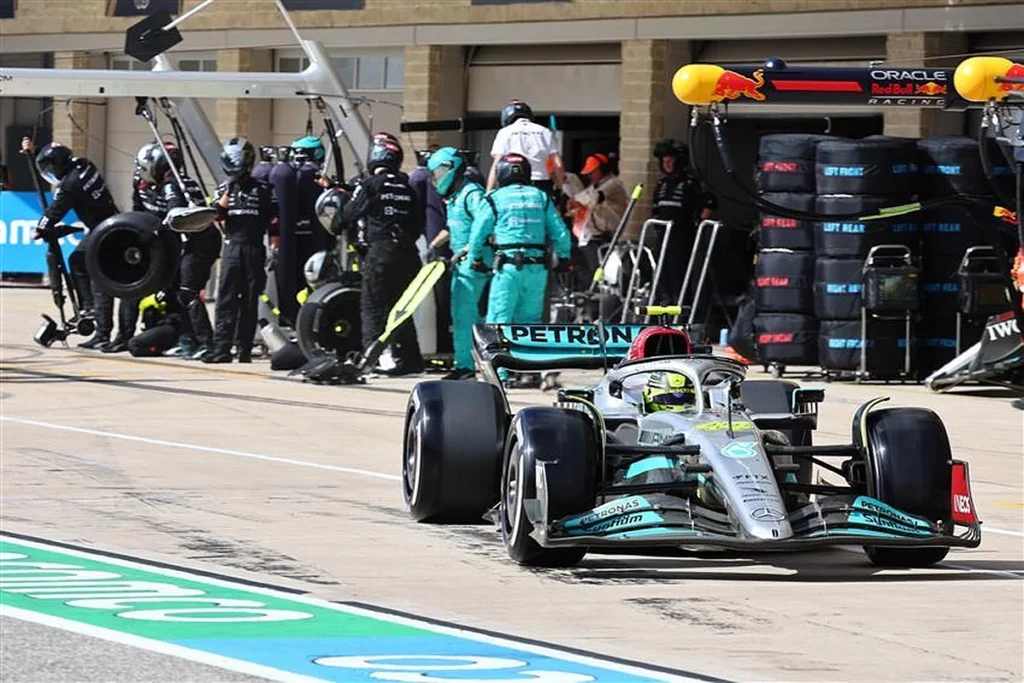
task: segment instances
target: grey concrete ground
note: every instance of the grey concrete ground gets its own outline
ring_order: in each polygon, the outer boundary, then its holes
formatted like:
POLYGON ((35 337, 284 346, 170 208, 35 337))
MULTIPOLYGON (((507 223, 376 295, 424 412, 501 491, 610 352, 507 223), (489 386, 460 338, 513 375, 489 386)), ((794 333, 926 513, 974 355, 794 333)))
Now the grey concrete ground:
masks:
POLYGON ((11 618, 0 618, 0 678, 7 683, 47 683, 57 681, 83 683, 166 683, 170 681, 188 681, 196 683, 228 683, 264 680, 188 661, 172 656, 156 653, 11 618))
MULTIPOLYGON (((213 367, 173 360, 142 361, 56 348, 45 350, 30 343, 40 312, 51 308, 47 292, 1 290, 2 523, 4 529, 307 588, 325 599, 357 600, 621 657, 741 680, 814 681, 1017 681, 1024 679, 1024 445, 1024 417, 1005 397, 935 395, 918 386, 829 385, 818 442, 849 440, 850 417, 858 404, 875 395, 891 395, 896 405, 921 405, 938 411, 949 428, 956 455, 970 462, 976 502, 989 531, 977 550, 953 551, 944 564, 929 570, 876 570, 860 552, 839 551, 753 556, 724 552, 670 559, 593 555, 572 571, 530 572, 509 564, 496 534, 487 527, 423 527, 407 520, 396 475, 400 472, 401 414, 412 379, 378 380, 369 387, 319 387, 283 380, 264 365, 213 367)), ((4 657, 23 680, 69 680, 40 668, 28 643, 4 657)), ((515 391, 515 406, 551 400, 538 392, 515 391)))

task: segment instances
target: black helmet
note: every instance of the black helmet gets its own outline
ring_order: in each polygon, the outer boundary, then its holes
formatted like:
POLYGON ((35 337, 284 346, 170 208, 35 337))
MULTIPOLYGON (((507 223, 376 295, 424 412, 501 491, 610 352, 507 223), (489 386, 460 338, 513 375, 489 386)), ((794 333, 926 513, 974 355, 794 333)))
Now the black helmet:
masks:
POLYGON ((382 139, 378 141, 375 135, 375 140, 369 156, 367 167, 371 173, 380 168, 386 168, 392 171, 397 171, 401 168, 404 158, 404 154, 401 146, 395 140, 389 139, 382 139))
POLYGON ((69 148, 56 142, 51 142, 38 153, 36 159, 36 166, 41 176, 52 185, 56 185, 72 170, 74 155, 69 148))
POLYGON ((678 163, 688 164, 688 151, 686 146, 683 142, 672 139, 666 139, 658 142, 654 147, 653 156, 660 159, 666 156, 674 156, 678 163))
POLYGON ((506 154, 499 159, 496 173, 498 185, 502 187, 512 184, 530 184, 532 171, 529 161, 521 155, 517 154, 506 154))
POLYGON ((233 181, 252 171, 256 155, 254 146, 247 139, 240 137, 236 137, 229 140, 224 144, 220 157, 224 173, 233 181))
POLYGON ((504 127, 521 118, 531 119, 533 115, 532 109, 525 102, 518 100, 513 100, 502 109, 501 116, 501 126, 504 127))
MULTIPOLYGON (((136 166, 139 179, 149 183, 162 183, 171 171, 164 153, 160 148, 160 143, 153 142, 142 146, 136 156, 136 166)), ((163 147, 175 167, 180 173, 183 169, 184 161, 180 148, 170 142, 163 142, 163 147)))

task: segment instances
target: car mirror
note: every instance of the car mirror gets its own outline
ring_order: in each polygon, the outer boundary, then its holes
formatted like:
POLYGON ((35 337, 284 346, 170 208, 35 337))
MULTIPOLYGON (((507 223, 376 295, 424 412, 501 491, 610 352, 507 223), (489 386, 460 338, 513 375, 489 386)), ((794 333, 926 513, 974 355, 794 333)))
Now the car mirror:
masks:
POLYGON ((623 386, 622 381, 614 380, 609 383, 608 389, 609 395, 614 398, 621 399, 623 394, 623 386))

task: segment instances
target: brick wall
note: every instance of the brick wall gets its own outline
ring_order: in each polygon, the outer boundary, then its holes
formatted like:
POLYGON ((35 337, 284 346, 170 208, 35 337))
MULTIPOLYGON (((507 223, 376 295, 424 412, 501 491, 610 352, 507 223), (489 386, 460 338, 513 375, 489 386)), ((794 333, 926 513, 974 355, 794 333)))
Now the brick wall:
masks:
MULTIPOLYGON (((60 142, 73 150, 78 154, 88 155, 89 141, 90 116, 92 107, 84 102, 73 102, 68 104, 60 103, 55 103, 55 114, 52 118, 53 122, 53 140, 60 142)), ((54 67, 65 69, 84 69, 89 68, 89 56, 84 53, 62 52, 54 54, 54 67)), ((106 114, 102 109, 96 112, 96 117, 102 117, 106 114)), ((95 163, 102 164, 101 160, 95 163)))
MULTIPOLYGON (((465 85, 462 76, 464 69, 462 48, 453 46, 407 46, 405 50, 404 119, 414 121, 458 118, 464 114, 464 97, 465 85)), ((409 134, 404 140, 411 140, 414 149, 424 150, 433 146, 462 145, 461 133, 453 132, 424 132, 409 134)), ((411 149, 406 149, 406 169, 415 166, 415 159, 411 149)))
MULTIPOLYGON (((575 0, 569 3, 561 2, 482 6, 472 6, 469 0, 366 0, 364 10, 354 11, 295 12, 292 16, 299 27, 339 27, 381 25, 573 20, 671 16, 707 16, 737 14, 856 10, 1008 4, 1018 4, 1020 0, 700 0, 575 0)), ((19 5, 15 19, 1 21, 2 32, 9 35, 41 33, 122 31, 137 21, 138 17, 114 19, 106 16, 107 0, 23 0, 19 5)), ((204 10, 201 16, 186 25, 186 30, 219 29, 284 28, 284 22, 270 0, 223 0, 204 10)), ((184 9, 194 7, 200 0, 183 0, 184 9)))
MULTIPOLYGON (((934 33, 913 32, 889 34, 886 40, 887 65, 904 66, 954 67, 960 62, 960 58, 944 59, 936 58, 942 55, 965 54, 968 50, 968 38, 961 33, 934 33)), ((884 134, 900 137, 926 137, 944 135, 958 135, 964 133, 965 115, 933 109, 915 109, 888 109, 884 115, 884 134)), ((953 84, 949 82, 948 87, 952 88, 953 84)))
POLYGON ((640 227, 650 211, 650 199, 658 178, 658 167, 651 153, 654 143, 664 135, 666 97, 670 96, 666 85, 670 80, 673 67, 669 60, 669 41, 638 40, 622 42, 622 111, 620 119, 620 174, 629 191, 638 183, 644 183, 644 196, 638 202, 630 221, 627 234, 634 237, 639 235, 640 227))
MULTIPOLYGON (((219 138, 223 141, 237 135, 248 138, 254 145, 269 144, 271 137, 271 119, 272 101, 264 99, 222 99, 217 101, 217 112, 215 126, 219 138)), ((235 49, 218 50, 217 59, 218 71, 239 72, 263 72, 272 70, 272 50, 235 49)))

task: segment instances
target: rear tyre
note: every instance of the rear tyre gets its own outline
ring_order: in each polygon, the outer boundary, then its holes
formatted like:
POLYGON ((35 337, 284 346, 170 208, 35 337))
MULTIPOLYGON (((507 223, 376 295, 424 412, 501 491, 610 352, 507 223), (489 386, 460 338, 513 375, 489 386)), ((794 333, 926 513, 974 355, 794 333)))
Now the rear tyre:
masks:
MULTIPOLYGON (((952 454, 946 430, 939 416, 930 410, 919 408, 889 408, 869 412, 866 419, 868 473, 868 494, 902 511, 936 522, 942 522, 945 529, 952 530, 951 490, 952 474, 952 454)), ((873 564, 888 567, 924 567, 941 561, 949 552, 949 547, 924 547, 910 548, 865 546, 865 551, 873 564)))
POLYGON ((505 451, 502 469, 499 523, 507 552, 519 565, 545 567, 566 567, 578 564, 588 551, 585 547, 543 548, 529 535, 534 530, 526 511, 525 501, 537 498, 536 475, 538 463, 550 463, 546 470, 548 487, 546 491, 549 521, 588 511, 595 507, 598 479, 597 466, 599 451, 595 429, 590 419, 583 412, 554 408, 525 408, 518 413, 513 421, 505 451))
POLYGON ((360 290, 348 287, 341 282, 326 284, 313 292, 299 310, 296 320, 296 333, 299 346, 308 360, 326 354, 333 354, 344 361, 349 353, 361 351, 360 290))
POLYGON ((411 517, 418 522, 475 523, 483 521, 484 514, 498 502, 502 450, 508 426, 508 417, 499 390, 487 382, 443 381, 420 382, 413 390, 408 404, 402 462, 403 495, 411 517))
POLYGON ((162 228, 160 220, 151 214, 143 212, 126 212, 110 216, 85 237, 86 245, 85 261, 87 271, 96 289, 112 296, 127 299, 140 298, 161 290, 169 285, 177 269, 181 245, 180 234, 162 228))

